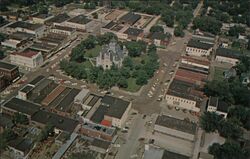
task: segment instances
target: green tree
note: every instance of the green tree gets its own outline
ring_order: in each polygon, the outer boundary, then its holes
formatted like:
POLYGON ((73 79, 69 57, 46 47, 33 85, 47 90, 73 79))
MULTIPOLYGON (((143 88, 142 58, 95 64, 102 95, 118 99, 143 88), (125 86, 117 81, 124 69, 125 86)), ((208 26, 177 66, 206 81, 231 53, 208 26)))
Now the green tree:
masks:
POLYGON ((178 27, 175 27, 174 31, 174 35, 178 37, 184 37, 185 34, 182 27, 180 26, 176 26, 178 27))
POLYGON ((202 17, 196 17, 193 22, 193 25, 194 29, 198 29, 197 28, 201 30, 202 31, 211 32, 209 33, 215 34, 216 34, 216 35, 220 33, 220 30, 222 26, 222 23, 214 18, 215 17, 204 16, 202 17))
POLYGON ((54 125, 50 124, 52 123, 47 123, 43 129, 42 130, 38 137, 38 141, 41 142, 47 139, 49 136, 50 135, 54 133, 54 127, 55 129, 54 125))
POLYGON ((152 26, 150 29, 151 34, 152 33, 157 32, 162 32, 163 33, 164 32, 164 28, 162 26, 156 25, 157 26, 152 26))
POLYGON ((29 124, 29 120, 26 115, 19 113, 15 113, 13 117, 13 123, 18 124, 28 125, 29 124))
POLYGON ((126 88, 128 87, 128 83, 126 79, 127 78, 121 77, 118 82, 119 83, 117 83, 119 87, 126 88))
POLYGON ((219 125, 219 123, 222 119, 223 121, 223 117, 222 117, 219 115, 213 112, 203 112, 205 113, 201 116, 200 120, 201 128, 205 130, 206 132, 211 133, 209 132, 214 132, 218 129, 219 125))
POLYGON ((6 35, 2 33, 0 33, 0 42, 2 42, 6 39, 6 35))
POLYGON ((142 70, 139 70, 137 76, 136 80, 136 84, 141 85, 147 84, 148 77, 146 71, 142 70))
POLYGON ((214 155, 215 159, 247 159, 248 155, 248 152, 244 149, 241 148, 239 144, 231 141, 227 141, 227 142, 221 145, 217 143, 215 143, 211 146, 209 148, 209 153, 213 155, 214 155))
POLYGON ((228 120, 221 120, 218 127, 218 131, 220 135, 227 138, 236 139, 242 136, 243 132, 239 125, 240 125, 239 121, 234 119, 230 119, 228 120))
POLYGON ((129 68, 131 71, 134 67, 133 60, 132 61, 131 57, 127 56, 129 57, 125 57, 123 61, 123 66, 129 68))
POLYGON ((5 56, 3 51, 1 49, 0 52, 0 59, 3 59, 4 57, 5 56))
POLYGON ((244 33, 245 32, 245 28, 240 26, 233 26, 235 27, 230 27, 229 31, 228 32, 229 36, 235 36, 235 37, 239 35, 240 33, 244 33))

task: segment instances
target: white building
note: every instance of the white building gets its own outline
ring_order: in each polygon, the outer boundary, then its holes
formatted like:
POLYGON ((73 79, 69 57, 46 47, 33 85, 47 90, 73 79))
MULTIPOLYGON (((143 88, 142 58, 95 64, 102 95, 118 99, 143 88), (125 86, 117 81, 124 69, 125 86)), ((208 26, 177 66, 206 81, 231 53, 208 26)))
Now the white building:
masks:
POLYGON ((103 69, 110 69, 112 65, 114 65, 118 67, 119 69, 122 65, 122 63, 124 59, 128 54, 128 52, 125 46, 124 46, 122 50, 121 48, 115 39, 114 39, 107 45, 103 46, 103 47, 99 55, 96 59, 96 64, 97 68, 99 66, 103 67, 103 69))
POLYGON ((181 63, 191 65, 196 67, 200 67, 208 70, 210 66, 210 62, 208 60, 204 60, 196 59, 192 57, 188 56, 182 56, 181 61, 181 63))
POLYGON ((19 52, 18 54, 18 52, 10 54, 10 57, 11 63, 21 66, 23 66, 25 69, 30 70, 42 65, 43 63, 43 57, 41 53, 42 52, 37 52, 28 50, 28 51, 19 52))
POLYGON ((34 35, 32 34, 27 33, 23 32, 14 32, 13 34, 9 35, 8 39, 4 40, 6 41, 1 42, 1 45, 13 48, 15 48, 15 49, 23 46, 29 42, 31 42, 33 39, 34 35))
POLYGON ((222 63, 229 63, 233 65, 236 65, 238 63, 241 56, 241 53, 238 51, 230 49, 224 48, 218 48, 216 51, 216 58, 215 60, 222 63))
POLYGON ((222 101, 217 97, 212 97, 212 95, 209 99, 207 109, 208 112, 215 112, 220 115, 224 117, 225 119, 227 116, 229 106, 226 102, 222 101))
POLYGON ((187 45, 186 49, 186 53, 189 55, 194 56, 207 56, 205 57, 209 56, 213 48, 213 45, 212 44, 204 43, 200 42, 196 40, 190 40, 187 45))

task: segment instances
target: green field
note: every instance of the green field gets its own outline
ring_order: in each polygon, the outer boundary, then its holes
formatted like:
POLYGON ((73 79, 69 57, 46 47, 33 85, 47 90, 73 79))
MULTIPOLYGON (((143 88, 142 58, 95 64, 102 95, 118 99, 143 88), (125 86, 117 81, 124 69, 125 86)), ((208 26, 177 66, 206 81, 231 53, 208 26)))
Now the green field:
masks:
POLYGON ((85 54, 85 57, 91 58, 96 57, 98 56, 102 48, 100 45, 96 45, 96 47, 92 49, 87 50, 85 54))
POLYGON ((134 78, 129 78, 128 80, 127 78, 128 86, 125 90, 131 92, 136 92, 142 87, 136 84, 136 79, 134 78))
POLYGON ((214 80, 223 81, 224 79, 224 77, 223 72, 227 70, 225 68, 215 67, 214 76, 213 80, 214 78, 214 80))

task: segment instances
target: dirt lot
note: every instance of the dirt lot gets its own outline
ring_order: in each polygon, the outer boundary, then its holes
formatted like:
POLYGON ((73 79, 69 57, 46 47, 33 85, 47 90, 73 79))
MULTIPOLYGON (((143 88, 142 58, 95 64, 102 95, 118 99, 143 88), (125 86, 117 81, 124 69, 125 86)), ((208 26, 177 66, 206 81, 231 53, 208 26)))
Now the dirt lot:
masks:
POLYGON ((112 11, 106 16, 105 17, 106 20, 112 20, 110 21, 116 20, 119 16, 125 12, 126 11, 118 10, 114 10, 112 11))

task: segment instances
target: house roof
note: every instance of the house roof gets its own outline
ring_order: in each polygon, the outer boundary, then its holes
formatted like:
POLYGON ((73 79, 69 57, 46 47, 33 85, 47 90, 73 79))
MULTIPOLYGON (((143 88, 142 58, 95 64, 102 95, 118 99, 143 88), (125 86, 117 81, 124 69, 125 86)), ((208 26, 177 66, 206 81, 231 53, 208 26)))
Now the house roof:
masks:
POLYGON ((175 118, 164 115, 159 115, 157 118, 157 119, 155 123, 156 125, 160 125, 168 128, 173 129, 187 133, 192 134, 194 135, 196 132, 197 125, 188 121, 175 118))
POLYGON ((36 112, 41 108, 40 105, 27 101, 19 99, 20 98, 13 97, 15 98, 13 98, 4 104, 3 107, 5 107, 16 111, 27 115, 32 115, 36 112))
POLYGON ((189 56, 182 56, 182 60, 181 58, 182 63, 193 63, 202 65, 207 66, 211 65, 210 64, 210 61, 201 59, 199 59, 189 56))
POLYGON ((82 15, 78 15, 78 16, 71 18, 73 19, 68 20, 68 22, 80 24, 86 24, 90 22, 91 20, 86 17, 88 16, 82 15))
POLYGON ((108 110, 106 114, 104 115, 106 115, 120 119, 123 115, 130 103, 130 102, 117 98, 111 96, 105 95, 102 100, 101 103, 107 106, 108 106, 108 110))
POLYGON ((35 30, 44 26, 41 24, 35 24, 29 23, 22 21, 18 21, 13 23, 9 25, 8 26, 8 27, 13 28, 22 28, 31 30, 35 30))
POLYGON ((9 35, 9 39, 22 40, 26 40, 31 38, 35 36, 34 35, 29 33, 21 32, 14 32, 13 34, 9 35))
POLYGON ((79 122, 70 118, 69 118, 62 116, 59 115, 55 113, 49 112, 45 110, 41 110, 32 115, 31 120, 40 123, 45 124, 50 123, 56 127, 58 129, 63 130, 61 131, 73 132, 76 127, 77 126, 79 122))
POLYGON ((192 83, 201 82, 205 82, 207 78, 207 75, 199 73, 189 70, 179 68, 177 71, 175 76, 179 76, 179 77, 187 79, 188 81, 192 83))
POLYGON ((187 47, 200 48, 198 49, 208 50, 214 46, 211 44, 203 43, 196 40, 192 40, 192 39, 188 42, 187 47))
POLYGON ((126 14, 119 19, 119 21, 120 21, 133 24, 137 22, 141 17, 141 15, 136 14, 132 12, 130 12, 126 14))
POLYGON ((231 58, 239 59, 242 55, 240 51, 230 49, 226 48, 218 48, 216 51, 216 56, 221 56, 231 58))
POLYGON ((16 69, 18 66, 8 63, 1 61, 0 62, 0 69, 11 70, 16 69))
POLYGON ((132 36, 139 36, 142 32, 143 34, 143 30, 142 29, 134 28, 129 27, 124 33, 132 36))

